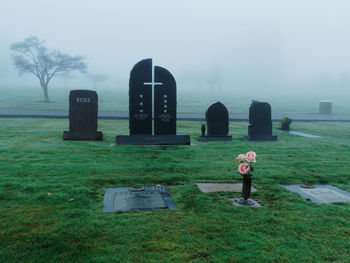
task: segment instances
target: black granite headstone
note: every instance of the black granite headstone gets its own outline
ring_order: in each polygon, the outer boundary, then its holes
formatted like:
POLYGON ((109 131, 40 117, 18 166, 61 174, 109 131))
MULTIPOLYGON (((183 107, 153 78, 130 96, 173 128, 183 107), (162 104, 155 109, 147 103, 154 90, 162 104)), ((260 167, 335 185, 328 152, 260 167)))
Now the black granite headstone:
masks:
POLYGON ((154 125, 156 135, 176 135, 176 83, 174 78, 170 72, 166 69, 161 67, 156 66, 154 70, 155 74, 155 83, 162 83, 162 85, 156 85, 154 92, 154 125))
POLYGON ((69 97, 69 131, 64 131, 63 136, 63 140, 102 140, 103 136, 102 133, 97 131, 98 115, 98 96, 95 91, 87 90, 71 90, 69 97))
POLYGON ((176 135, 176 83, 174 78, 170 72, 164 68, 155 66, 154 71, 154 82, 152 82, 152 59, 145 59, 136 64, 132 70, 130 75, 129 86, 129 120, 130 136, 126 135, 117 135, 116 140, 117 144, 152 145, 190 145, 190 136, 186 135, 176 135), (154 136, 152 133, 152 88, 154 85, 154 136))
POLYGON ((131 71, 130 75, 129 84, 129 121, 130 135, 139 134, 152 134, 152 86, 144 84, 147 82, 152 82, 152 59, 146 59, 139 62, 135 65, 131 71))
POLYGON ((206 136, 202 136, 198 138, 201 141, 223 141, 232 140, 232 136, 228 136, 229 126, 229 116, 228 111, 224 104, 220 102, 215 102, 217 103, 212 104, 207 110, 205 115, 207 128, 207 134, 206 136))
POLYGON ((273 136, 272 133, 271 107, 269 103, 265 102, 253 101, 249 109, 249 117, 248 136, 244 136, 244 140, 255 141, 276 141, 278 136, 273 136))

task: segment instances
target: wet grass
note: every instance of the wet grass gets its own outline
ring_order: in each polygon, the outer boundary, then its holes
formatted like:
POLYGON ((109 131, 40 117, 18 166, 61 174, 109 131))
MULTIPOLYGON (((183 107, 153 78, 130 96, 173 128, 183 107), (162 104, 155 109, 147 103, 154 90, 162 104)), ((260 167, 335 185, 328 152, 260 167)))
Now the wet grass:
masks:
POLYGON ((350 192, 350 123, 292 123, 292 129, 322 135, 324 139, 312 139, 291 135, 277 129, 278 125, 274 123, 274 134, 279 136, 278 142, 243 142, 241 138, 247 131, 247 122, 230 123, 230 133, 233 137, 233 142, 217 142, 201 143, 195 139, 200 133, 200 122, 178 122, 178 134, 190 134, 193 146, 114 146, 115 135, 128 133, 128 121, 100 120, 99 129, 103 131, 105 140, 101 142, 84 142, 62 141, 62 132, 68 128, 68 120, 34 119, 0 119, 0 262, 349 262, 350 250, 350 204, 314 204, 283 188, 279 184, 296 184, 308 182, 331 184, 350 192), (104 214, 102 210, 103 195, 107 187, 165 184, 178 209, 104 214), (251 195, 264 206, 258 209, 234 207, 228 199, 241 196, 240 194, 227 192, 201 193, 194 182, 240 182, 241 178, 233 161, 236 154, 254 149, 258 155, 253 182, 258 191, 251 195))

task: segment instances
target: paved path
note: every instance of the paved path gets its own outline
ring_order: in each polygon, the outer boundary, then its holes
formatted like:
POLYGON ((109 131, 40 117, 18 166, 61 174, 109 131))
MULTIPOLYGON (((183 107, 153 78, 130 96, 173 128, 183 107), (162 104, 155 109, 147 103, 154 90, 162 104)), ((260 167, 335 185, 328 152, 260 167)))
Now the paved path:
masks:
MULTIPOLYGON (((22 110, 0 109, 0 117, 4 118, 68 118, 68 111, 56 111, 34 110, 22 110)), ((309 114, 305 115, 297 114, 289 114, 288 117, 295 121, 350 121, 350 115, 329 115, 309 114)), ((128 119, 128 112, 99 112, 99 119, 128 119)), ((177 113, 177 120, 205 120, 205 114, 187 113, 177 113)), ((239 114, 229 113, 230 121, 248 121, 248 114, 239 114)), ((272 121, 278 121, 285 115, 277 114, 272 114, 272 121)))

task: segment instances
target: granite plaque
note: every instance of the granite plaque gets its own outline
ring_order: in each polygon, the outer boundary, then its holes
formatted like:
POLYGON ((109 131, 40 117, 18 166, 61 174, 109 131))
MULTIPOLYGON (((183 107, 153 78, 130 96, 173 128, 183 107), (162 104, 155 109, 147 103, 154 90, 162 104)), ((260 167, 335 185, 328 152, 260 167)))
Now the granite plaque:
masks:
POLYGON ((103 134, 97 131, 98 119, 98 96, 96 91, 86 90, 71 90, 69 97, 69 131, 64 131, 63 136, 63 140, 102 140, 103 134))
POLYGON ((329 203, 346 202, 350 202, 350 193, 349 193, 338 188, 330 185, 315 185, 314 184, 315 188, 304 188, 299 185, 281 185, 285 188, 291 191, 299 194, 304 198, 308 200, 310 200, 316 203, 329 203))
POLYGON ((171 200, 171 198, 167 191, 165 186, 145 186, 140 190, 135 191, 130 187, 108 188, 105 193, 104 197, 103 206, 103 212, 127 211, 134 210, 141 210, 164 209, 175 209, 175 206, 171 200))

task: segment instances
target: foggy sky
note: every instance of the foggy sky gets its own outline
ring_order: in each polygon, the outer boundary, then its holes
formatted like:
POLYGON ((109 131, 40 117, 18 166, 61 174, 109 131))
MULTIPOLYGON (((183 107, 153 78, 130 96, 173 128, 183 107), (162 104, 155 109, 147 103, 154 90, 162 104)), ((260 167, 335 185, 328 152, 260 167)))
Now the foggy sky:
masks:
MULTIPOLYGON (((33 35, 46 42, 48 48, 62 51, 71 55, 81 55, 86 57, 89 72, 93 74, 107 74, 111 80, 108 85, 113 88, 114 85, 127 86, 130 70, 135 63, 144 58, 153 58, 156 65, 163 66, 171 71, 179 84, 187 88, 217 88, 238 91, 242 89, 263 89, 272 91, 294 89, 319 89, 339 91, 346 90, 350 85, 350 0, 252 0, 248 1, 224 0, 211 1, 205 0, 130 0, 126 1, 112 0, 14 0, 8 1, 2 0, 0 12, 0 85, 30 85, 25 80, 33 79, 33 83, 38 82, 31 76, 19 77, 11 63, 9 47, 13 42, 21 41, 27 37, 33 35)), ((87 79, 77 74, 75 81, 82 81, 87 79)))

